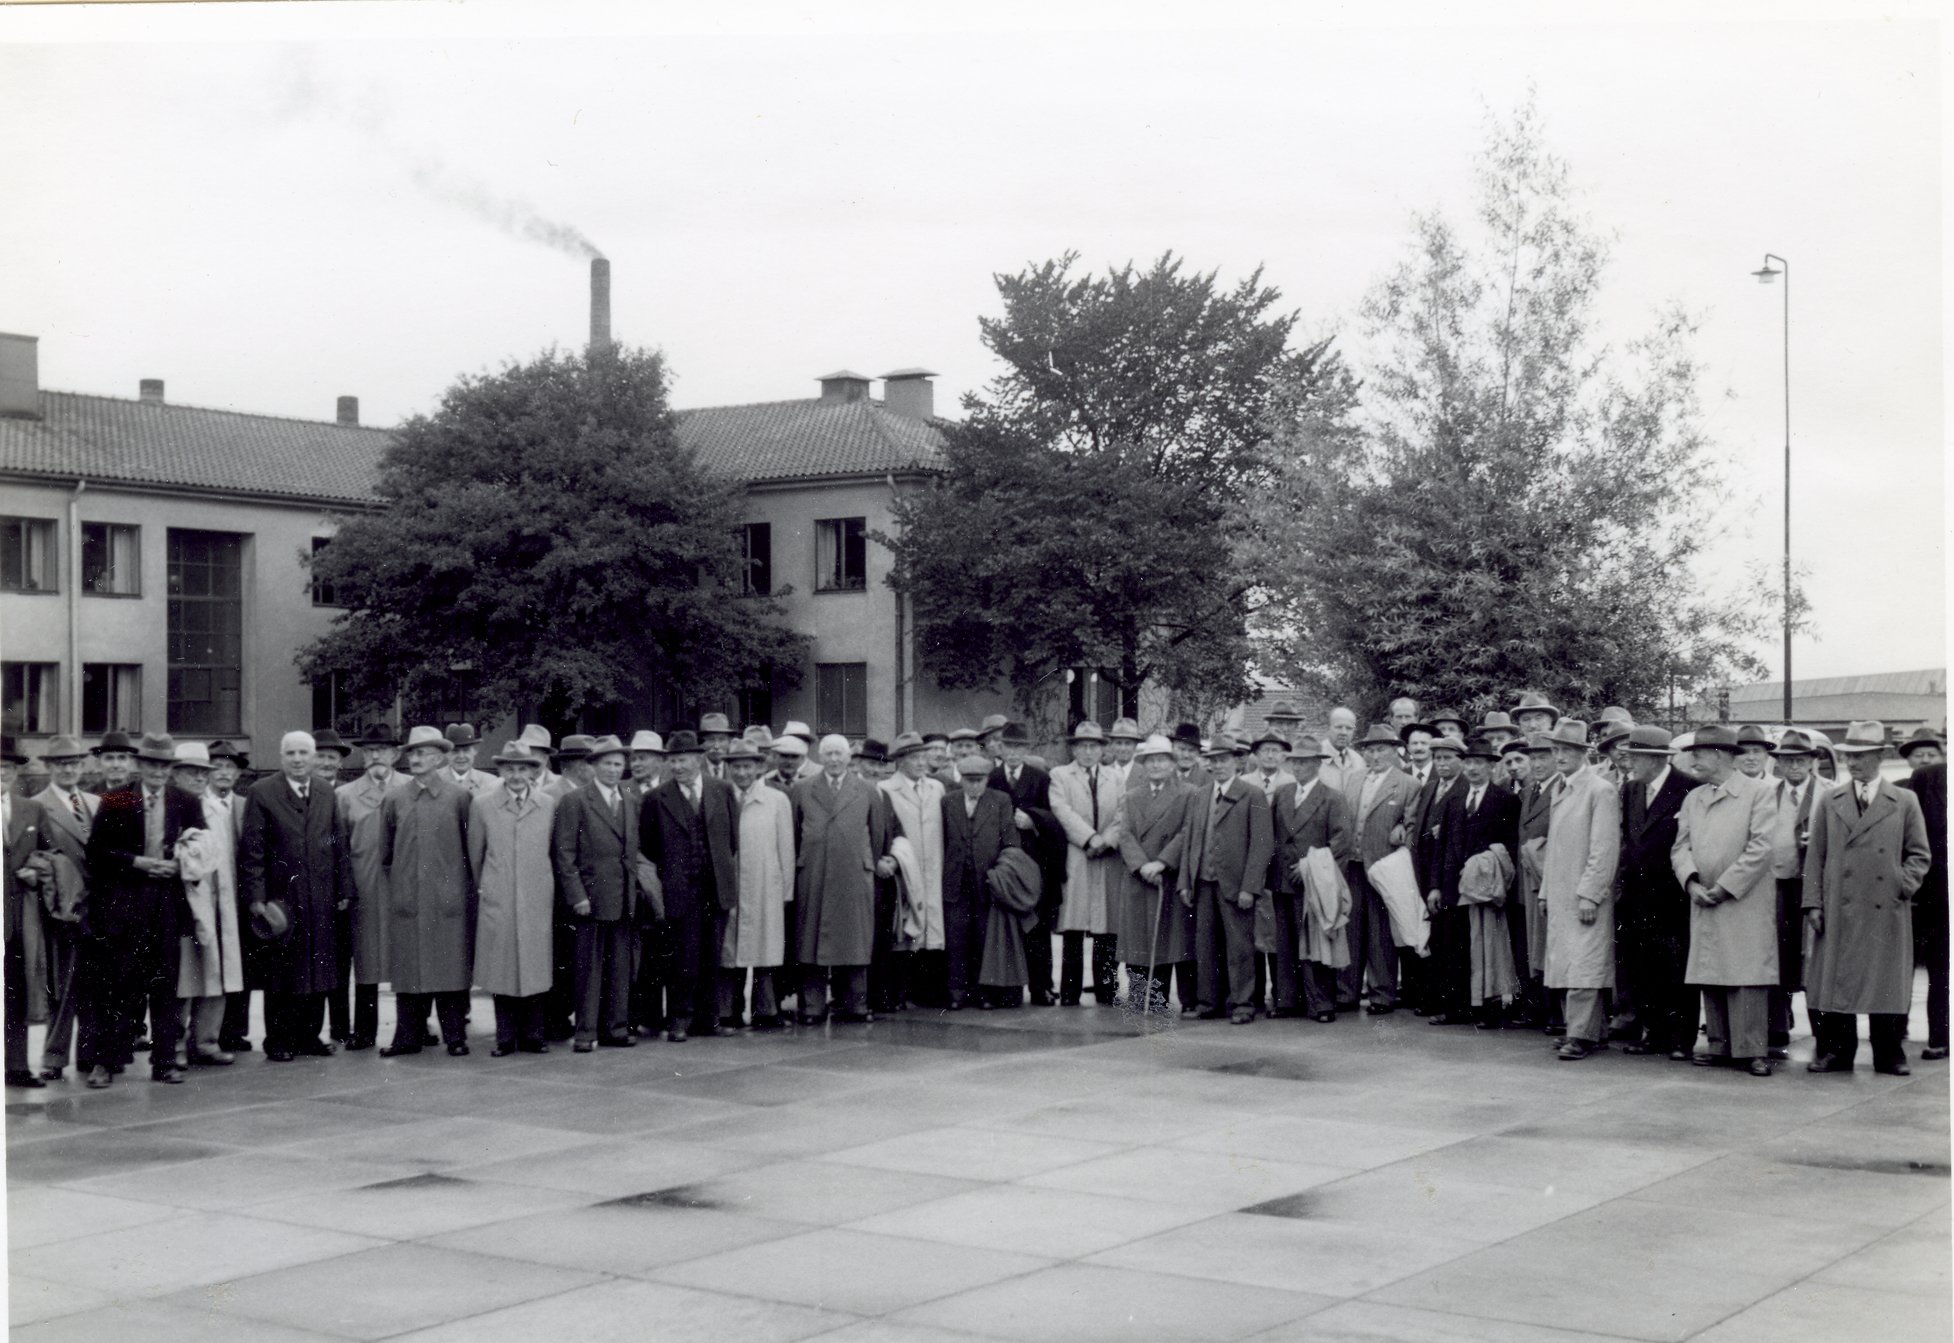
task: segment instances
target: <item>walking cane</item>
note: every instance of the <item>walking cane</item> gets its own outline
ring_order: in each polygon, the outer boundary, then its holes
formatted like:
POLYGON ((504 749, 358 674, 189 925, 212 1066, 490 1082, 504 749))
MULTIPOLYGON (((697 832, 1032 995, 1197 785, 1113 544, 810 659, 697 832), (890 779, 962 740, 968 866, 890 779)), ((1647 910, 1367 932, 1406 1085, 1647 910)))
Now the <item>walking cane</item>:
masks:
MULTIPOLYGON (((1164 867, 1156 884, 1156 903, 1155 916, 1152 922, 1152 933, 1148 957, 1146 989, 1142 1012, 1143 1022, 1150 1013, 1154 986, 1153 976, 1161 922, 1163 918, 1166 869, 1164 867)), ((1165 1008, 1165 995, 1163 991, 1163 1012, 1165 1008)))

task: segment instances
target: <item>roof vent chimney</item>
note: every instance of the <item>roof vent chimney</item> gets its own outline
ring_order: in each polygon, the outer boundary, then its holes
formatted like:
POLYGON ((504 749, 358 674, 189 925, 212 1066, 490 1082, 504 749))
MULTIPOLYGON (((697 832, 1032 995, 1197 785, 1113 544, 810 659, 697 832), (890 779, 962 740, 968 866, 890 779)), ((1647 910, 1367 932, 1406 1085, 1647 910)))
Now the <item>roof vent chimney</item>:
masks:
POLYGON ((163 379, 146 378, 139 381, 139 399, 142 404, 161 405, 165 402, 165 385, 163 379))
POLYGON ((885 410, 911 418, 926 420, 933 418, 933 385, 930 380, 937 375, 930 370, 919 368, 908 368, 885 373, 885 410))
POLYGON ((345 426, 359 426, 359 402, 357 396, 343 395, 337 398, 336 416, 338 424, 345 426))
POLYGON ((867 376, 847 370, 842 370, 821 376, 818 380, 821 391, 820 399, 825 402, 849 402, 865 400, 868 396, 870 381, 867 376))
POLYGON ((38 378, 38 337, 0 332, 0 416, 15 418, 40 418, 38 378))
POLYGON ((590 261, 590 325, 589 348, 592 352, 608 349, 611 344, 611 296, 610 292, 611 264, 609 260, 601 257, 590 261))

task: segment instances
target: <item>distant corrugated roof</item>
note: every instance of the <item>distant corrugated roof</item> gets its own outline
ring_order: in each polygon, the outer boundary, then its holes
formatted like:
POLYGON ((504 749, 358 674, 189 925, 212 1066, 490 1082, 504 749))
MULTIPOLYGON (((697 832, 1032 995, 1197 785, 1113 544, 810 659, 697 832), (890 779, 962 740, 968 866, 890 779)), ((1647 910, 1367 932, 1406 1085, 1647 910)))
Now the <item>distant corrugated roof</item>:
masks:
MULTIPOLYGON (((1946 668, 1931 668, 1920 670, 1798 680, 1792 682, 1794 698, 1846 695, 1882 694, 1936 696, 1946 693, 1946 668)), ((1761 701, 1781 702, 1783 681, 1770 681, 1731 689, 1730 696, 1732 703, 1761 701)))
POLYGON ((339 502, 372 502, 380 458, 392 436, 385 430, 173 404, 43 390, 40 396, 42 419, 0 418, 0 471, 55 477, 190 487, 256 495, 339 502))
POLYGON ((942 468, 941 435, 929 422, 887 411, 880 403, 867 399, 849 401, 810 399, 678 411, 678 432, 681 442, 695 448, 706 467, 731 477, 754 482, 942 468))

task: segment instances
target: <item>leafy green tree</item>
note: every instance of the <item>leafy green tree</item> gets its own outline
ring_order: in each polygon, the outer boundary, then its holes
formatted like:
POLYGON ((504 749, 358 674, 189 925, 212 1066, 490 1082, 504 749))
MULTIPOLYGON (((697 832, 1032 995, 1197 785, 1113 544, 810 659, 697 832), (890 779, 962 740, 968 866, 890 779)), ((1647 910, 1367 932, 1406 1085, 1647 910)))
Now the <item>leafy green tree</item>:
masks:
POLYGON ((1698 573, 1708 543, 1730 523, 1730 503, 1700 421, 1692 320, 1679 309, 1660 310, 1648 332, 1615 350, 1593 330, 1608 246, 1574 207, 1565 164, 1548 151, 1532 104, 1493 124, 1478 166, 1478 214, 1466 229, 1435 213, 1417 216, 1410 254, 1369 293, 1362 310, 1369 353, 1360 415, 1342 421, 1304 411, 1276 420, 1267 449, 1270 483, 1248 499, 1240 530, 1241 563, 1268 583, 1255 634, 1264 670, 1376 705, 1397 692, 1464 708, 1504 707, 1515 690, 1531 686, 1575 707, 1620 703, 1642 716, 1676 694, 1761 670, 1750 649, 1762 631, 1756 606, 1698 573))
POLYGON ((806 641, 776 624, 777 604, 739 594, 740 482, 714 477, 676 439, 659 355, 615 347, 586 354, 549 354, 491 376, 465 377, 447 392, 434 415, 409 419, 385 454, 378 487, 382 510, 348 518, 314 562, 315 579, 330 583, 345 609, 327 634, 300 652, 297 665, 310 678, 336 671, 355 702, 384 708, 400 695, 415 718, 443 702, 457 667, 468 669, 474 697, 487 713, 522 712, 560 723, 608 705, 643 702, 674 686, 692 703, 724 701, 767 664, 797 675, 806 641))
POLYGON ((1278 403, 1316 406, 1347 392, 1347 377, 1327 341, 1293 349, 1294 314, 1279 312, 1280 294, 1255 273, 1228 289, 1213 274, 1189 274, 1170 252, 1143 271, 1127 265, 1100 275, 1074 275, 1075 253, 997 279, 1004 312, 979 322, 984 343, 1006 366, 984 391, 964 398, 965 420, 943 424, 947 470, 939 480, 897 502, 895 533, 878 538, 895 553, 894 586, 912 598, 920 663, 939 683, 959 689, 1009 683, 1028 713, 1069 667, 1103 667, 1131 703, 1146 681, 1167 687, 1185 709, 1207 708, 1238 701, 1248 692, 1246 622, 1254 585, 1236 570, 1227 525, 1233 508, 1267 473, 1259 445, 1278 403))

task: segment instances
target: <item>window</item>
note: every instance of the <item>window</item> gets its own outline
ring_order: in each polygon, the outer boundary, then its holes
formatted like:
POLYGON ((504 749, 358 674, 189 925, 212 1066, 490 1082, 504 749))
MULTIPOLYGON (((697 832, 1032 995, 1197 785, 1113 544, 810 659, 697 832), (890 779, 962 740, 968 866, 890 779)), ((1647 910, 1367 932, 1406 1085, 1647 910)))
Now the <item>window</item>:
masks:
POLYGON ((866 663, 848 663, 844 664, 816 664, 816 732, 820 734, 839 733, 853 737, 866 735, 866 663))
POLYGON ((311 554, 315 570, 315 576, 311 583, 311 599, 313 605, 330 607, 339 605, 333 586, 329 581, 323 581, 316 576, 316 565, 319 557, 330 543, 331 537, 313 537, 311 541, 311 554))
POLYGON ((1069 686, 1068 730, 1084 720, 1090 720, 1108 729, 1121 714, 1121 698, 1118 687, 1110 680, 1105 672, 1091 668, 1076 668, 1069 686))
POLYGON ((98 664, 83 665, 82 710, 81 730, 86 734, 99 734, 115 730, 134 732, 139 729, 141 710, 141 666, 133 664, 98 664))
POLYGON ((766 523, 748 523, 742 529, 743 559, 741 595, 768 595, 772 592, 771 573, 771 526, 766 523))
POLYGON ((226 735, 240 732, 242 645, 242 535, 172 529, 167 534, 168 646, 168 731, 179 733, 226 735))
POLYGON ((136 596, 140 594, 140 530, 137 526, 103 523, 84 523, 82 530, 81 590, 88 595, 136 596))
POLYGON ((359 726, 348 712, 351 706, 344 693, 341 672, 335 671, 311 682, 312 698, 311 729, 316 730, 331 728, 344 732, 357 730, 359 726))
POLYGON ((773 720, 772 666, 763 666, 754 675, 751 681, 738 692, 736 708, 738 724, 742 726, 758 724, 771 724, 773 720))
POLYGON ((50 519, 0 517, 0 589, 22 592, 52 592, 57 590, 55 558, 55 522, 50 519))
POLYGON ((50 734, 57 731, 59 664, 50 663, 0 662, 0 722, 8 732, 25 735, 50 734))
POLYGON ((816 591, 863 591, 866 585, 865 548, 865 518, 852 518, 820 520, 816 522, 817 558, 816 591))

